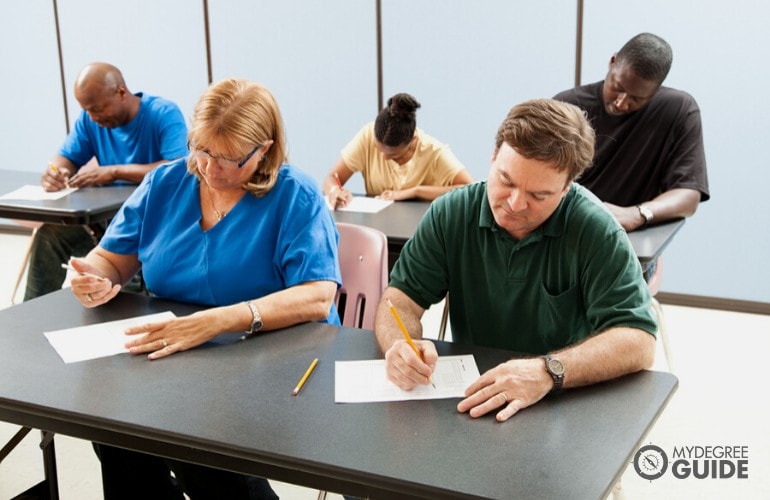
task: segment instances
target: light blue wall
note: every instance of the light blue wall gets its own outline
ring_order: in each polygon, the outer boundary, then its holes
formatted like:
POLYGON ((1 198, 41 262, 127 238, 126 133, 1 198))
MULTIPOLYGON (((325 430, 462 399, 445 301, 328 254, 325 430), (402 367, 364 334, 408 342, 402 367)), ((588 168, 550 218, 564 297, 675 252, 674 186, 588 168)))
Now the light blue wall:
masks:
POLYGON ((570 2, 535 2, 524 0, 489 0, 481 2, 462 0, 385 0, 383 4, 383 100, 398 92, 412 93, 422 105, 417 116, 418 125, 429 134, 450 145, 456 155, 478 181, 487 177, 497 129, 510 108, 525 99, 551 96, 574 83, 576 10, 570 2))
POLYGON ((646 31, 660 35, 670 43, 674 52, 673 66, 665 84, 692 93, 701 108, 710 186, 711 200, 701 205, 696 215, 690 218, 665 253, 665 271, 661 288, 666 292, 770 302, 770 197, 767 193, 770 186, 770 170, 764 149, 770 130, 767 119, 770 114, 770 101, 767 82, 770 74, 766 65, 770 59, 770 31, 766 28, 770 15, 770 4, 760 0, 704 1, 693 4, 663 0, 649 0, 642 4, 604 0, 585 1, 583 82, 604 79, 610 56, 635 34, 646 31))
MULTIPOLYGON (((595 0, 585 2, 582 82, 603 79, 610 55, 637 32, 650 31, 665 37, 675 49, 674 65, 666 84, 689 91, 698 101, 702 111, 712 198, 689 220, 667 251, 663 291, 770 303, 770 197, 764 195, 770 183, 770 172, 763 152, 770 106, 766 84, 770 58, 769 5, 759 0, 732 0, 726 12, 724 2, 709 0, 693 5, 660 0, 639 3, 595 0)), ((383 98, 401 91, 413 93, 424 106, 418 111, 418 125, 450 146, 478 180, 486 177, 496 129, 510 107, 524 99, 550 96, 574 84, 576 1, 535 2, 522 0, 382 0, 383 98)), ((320 180, 358 128, 375 117, 377 109, 376 0, 208 0, 213 80, 235 75, 260 81, 273 91, 284 113, 292 161, 320 180)), ((80 111, 71 89, 78 70, 89 61, 104 60, 121 67, 130 89, 160 95, 176 101, 188 119, 198 97, 208 83, 202 0, 67 0, 58 2, 66 92, 71 123, 80 111)), ((66 130, 52 1, 28 0, 0 5, 4 26, 0 32, 1 90, 3 97, 0 142, 5 167, 40 172, 61 143, 66 130)))

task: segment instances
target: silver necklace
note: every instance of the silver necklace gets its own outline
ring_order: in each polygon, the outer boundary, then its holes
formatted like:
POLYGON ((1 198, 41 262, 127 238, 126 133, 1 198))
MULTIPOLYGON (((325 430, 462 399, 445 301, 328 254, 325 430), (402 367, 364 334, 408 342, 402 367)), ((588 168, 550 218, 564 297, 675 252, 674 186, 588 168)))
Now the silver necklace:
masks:
POLYGON ((214 205, 213 198, 210 187, 207 183, 206 185, 207 189, 211 206, 213 210, 218 221, 220 221, 226 216, 228 212, 224 211, 221 211, 217 210, 216 206, 214 205))

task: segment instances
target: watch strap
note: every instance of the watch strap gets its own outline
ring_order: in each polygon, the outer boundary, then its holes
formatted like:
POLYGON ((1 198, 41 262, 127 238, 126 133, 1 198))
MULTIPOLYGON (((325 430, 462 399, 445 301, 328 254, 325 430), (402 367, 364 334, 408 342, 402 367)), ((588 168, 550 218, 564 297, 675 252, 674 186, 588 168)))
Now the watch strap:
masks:
POLYGON ((250 329, 246 330, 245 333, 249 334, 253 334, 261 330, 263 325, 262 319, 260 314, 256 306, 251 300, 245 302, 249 308, 252 315, 252 321, 250 329))
POLYGON ((554 385, 549 393, 554 393, 560 391, 562 388, 564 380, 564 365, 558 360, 549 355, 544 355, 543 358, 545 362, 545 366, 546 370, 553 380, 554 385), (554 367, 558 367, 555 371, 554 367))

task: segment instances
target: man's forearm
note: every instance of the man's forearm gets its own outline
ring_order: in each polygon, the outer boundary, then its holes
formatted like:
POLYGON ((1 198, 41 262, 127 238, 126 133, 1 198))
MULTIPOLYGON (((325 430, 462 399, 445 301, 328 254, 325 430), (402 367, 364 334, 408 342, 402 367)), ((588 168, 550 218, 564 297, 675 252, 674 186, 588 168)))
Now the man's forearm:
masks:
POLYGON ((634 328, 616 327, 605 331, 590 338, 579 344, 569 347, 554 354, 565 366, 564 387, 578 387, 616 378, 623 375, 650 368, 654 362, 655 350, 655 337, 647 332, 634 328))
POLYGON ((374 330, 379 346, 384 354, 397 340, 404 338, 402 333, 385 300, 389 298, 396 309, 410 336, 416 340, 422 338, 422 325, 420 320, 424 310, 418 306, 400 290, 388 287, 384 292, 376 313, 374 330))

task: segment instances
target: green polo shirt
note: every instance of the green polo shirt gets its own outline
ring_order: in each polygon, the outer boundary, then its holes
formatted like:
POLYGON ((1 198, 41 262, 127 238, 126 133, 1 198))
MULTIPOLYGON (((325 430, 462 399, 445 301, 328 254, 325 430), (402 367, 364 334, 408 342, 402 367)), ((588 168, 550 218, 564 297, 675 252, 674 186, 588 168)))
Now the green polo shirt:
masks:
POLYGON ((553 214, 535 231, 519 242, 495 223, 488 201, 485 181, 456 189, 435 200, 421 222, 415 235, 407 242, 392 272, 390 285, 404 292, 424 309, 438 302, 449 292, 452 337, 454 342, 507 349, 523 353, 542 354, 565 347, 611 327, 623 326, 641 329, 655 335, 657 327, 647 286, 643 280, 640 266, 625 232, 612 215, 592 193, 574 182, 553 214))

